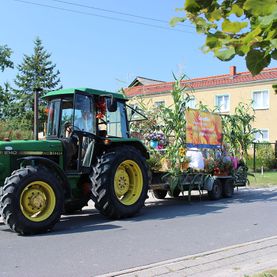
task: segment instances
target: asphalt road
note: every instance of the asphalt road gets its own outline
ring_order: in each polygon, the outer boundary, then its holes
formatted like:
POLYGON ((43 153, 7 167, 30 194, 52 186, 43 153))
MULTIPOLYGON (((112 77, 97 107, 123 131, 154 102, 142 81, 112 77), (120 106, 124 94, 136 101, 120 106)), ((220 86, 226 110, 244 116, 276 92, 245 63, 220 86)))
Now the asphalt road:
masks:
POLYGON ((106 273, 194 254, 277 235, 277 188, 275 189, 260 189, 256 190, 240 189, 232 199, 222 199, 218 201, 210 201, 204 196, 201 201, 196 195, 189 204, 186 197, 175 199, 155 200, 150 197, 147 201, 146 206, 136 217, 120 221, 109 221, 102 217, 92 207, 72 216, 63 216, 60 223, 56 225, 53 231, 42 235, 23 237, 11 232, 0 222, 0 276, 29 276, 95 276, 106 273))

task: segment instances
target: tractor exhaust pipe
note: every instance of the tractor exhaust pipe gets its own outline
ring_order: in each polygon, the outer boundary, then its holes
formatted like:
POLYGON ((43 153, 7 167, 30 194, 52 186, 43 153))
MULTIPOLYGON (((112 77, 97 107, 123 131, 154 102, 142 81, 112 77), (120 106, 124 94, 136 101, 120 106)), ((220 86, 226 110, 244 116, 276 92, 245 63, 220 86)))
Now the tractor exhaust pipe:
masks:
POLYGON ((33 131, 34 135, 34 140, 38 140, 38 128, 39 124, 38 113, 38 104, 39 92, 43 91, 42 90, 41 88, 34 88, 34 127, 33 131))

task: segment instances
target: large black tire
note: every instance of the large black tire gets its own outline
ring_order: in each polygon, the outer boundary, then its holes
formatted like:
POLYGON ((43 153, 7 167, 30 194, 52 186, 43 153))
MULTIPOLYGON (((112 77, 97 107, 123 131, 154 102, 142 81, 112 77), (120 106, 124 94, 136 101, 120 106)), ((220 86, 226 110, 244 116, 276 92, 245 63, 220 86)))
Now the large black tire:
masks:
POLYGON ((23 235, 27 235, 45 232, 53 228, 60 218, 63 209, 64 201, 64 192, 56 177, 44 167, 36 167, 28 166, 15 171, 14 171, 10 177, 6 178, 1 194, 0 199, 1 214, 5 223, 14 231, 23 235))
POLYGON ((154 197, 158 199, 163 199, 165 198, 167 194, 167 190, 158 189, 154 189, 153 192, 154 197))
POLYGON ((180 193, 181 192, 179 188, 175 188, 173 192, 170 190, 168 191, 168 195, 171 197, 175 198, 179 197, 180 193))
POLYGON ((147 195, 149 185, 148 168, 145 159, 140 152, 133 147, 124 145, 124 146, 112 149, 104 153, 98 158, 97 162, 93 168, 90 178, 92 183, 92 199, 95 203, 95 207, 104 215, 109 218, 116 219, 124 218, 132 216, 138 212, 144 205, 147 195))
POLYGON ((210 200, 217 200, 221 198, 222 196, 222 184, 220 180, 219 179, 215 179, 213 185, 213 187, 211 191, 208 191, 208 196, 210 200))
POLYGON ((223 197, 230 198, 233 196, 234 190, 234 180, 230 178, 231 179, 227 179, 223 184, 223 193, 222 191, 223 197))

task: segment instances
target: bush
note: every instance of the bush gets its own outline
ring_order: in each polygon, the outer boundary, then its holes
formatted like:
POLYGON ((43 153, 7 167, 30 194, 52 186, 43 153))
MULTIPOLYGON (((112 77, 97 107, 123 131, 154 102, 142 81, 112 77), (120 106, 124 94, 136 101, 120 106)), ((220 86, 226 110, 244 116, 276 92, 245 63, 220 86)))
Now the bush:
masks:
MULTIPOLYGON (((269 170, 273 169, 277 167, 277 163, 275 157, 275 153, 273 145, 269 144, 271 143, 268 143, 264 144, 257 144, 256 147, 256 170, 261 170, 261 167, 265 168, 263 169, 265 170, 269 170)), ((253 167, 254 162, 252 157, 251 156, 247 162, 247 164, 251 167, 253 167)))
POLYGON ((5 140, 3 139, 8 138, 11 140, 31 139, 33 138, 33 131, 29 128, 33 126, 30 126, 27 121, 15 119, 10 119, 12 120, 1 120, 0 123, 0 140, 5 140))

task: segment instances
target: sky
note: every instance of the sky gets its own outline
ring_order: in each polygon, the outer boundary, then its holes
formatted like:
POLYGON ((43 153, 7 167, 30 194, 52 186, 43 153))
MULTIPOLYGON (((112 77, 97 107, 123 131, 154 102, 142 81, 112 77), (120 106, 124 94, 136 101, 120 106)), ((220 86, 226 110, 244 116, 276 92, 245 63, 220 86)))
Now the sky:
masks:
MULTIPOLYGON (((60 73, 61 82, 64 88, 85 87, 115 92, 127 86, 138 76, 166 81, 173 81, 173 73, 177 76, 185 74, 190 78, 203 77, 229 73, 229 66, 236 65, 238 72, 247 71, 244 58, 239 57, 227 62, 223 62, 214 57, 212 53, 204 54, 200 49, 204 42, 204 36, 197 34, 194 28, 187 21, 175 28, 171 28, 168 23, 172 17, 184 15, 180 12, 176 12, 176 8, 181 8, 185 0, 142 0, 138 1, 130 0, 66 0, 62 1, 46 0, 0 0, 0 9, 1 13, 0 22, 1 27, 0 38, 0 45, 7 45, 13 50, 12 59, 15 65, 22 63, 24 54, 33 55, 34 41, 36 37, 40 38, 46 51, 51 53, 51 59, 60 73)), ((13 85, 13 81, 17 72, 16 68, 7 70, 0 74, 0 83, 7 81, 13 85)), ((277 67, 277 62, 273 61, 269 67, 277 67)))

